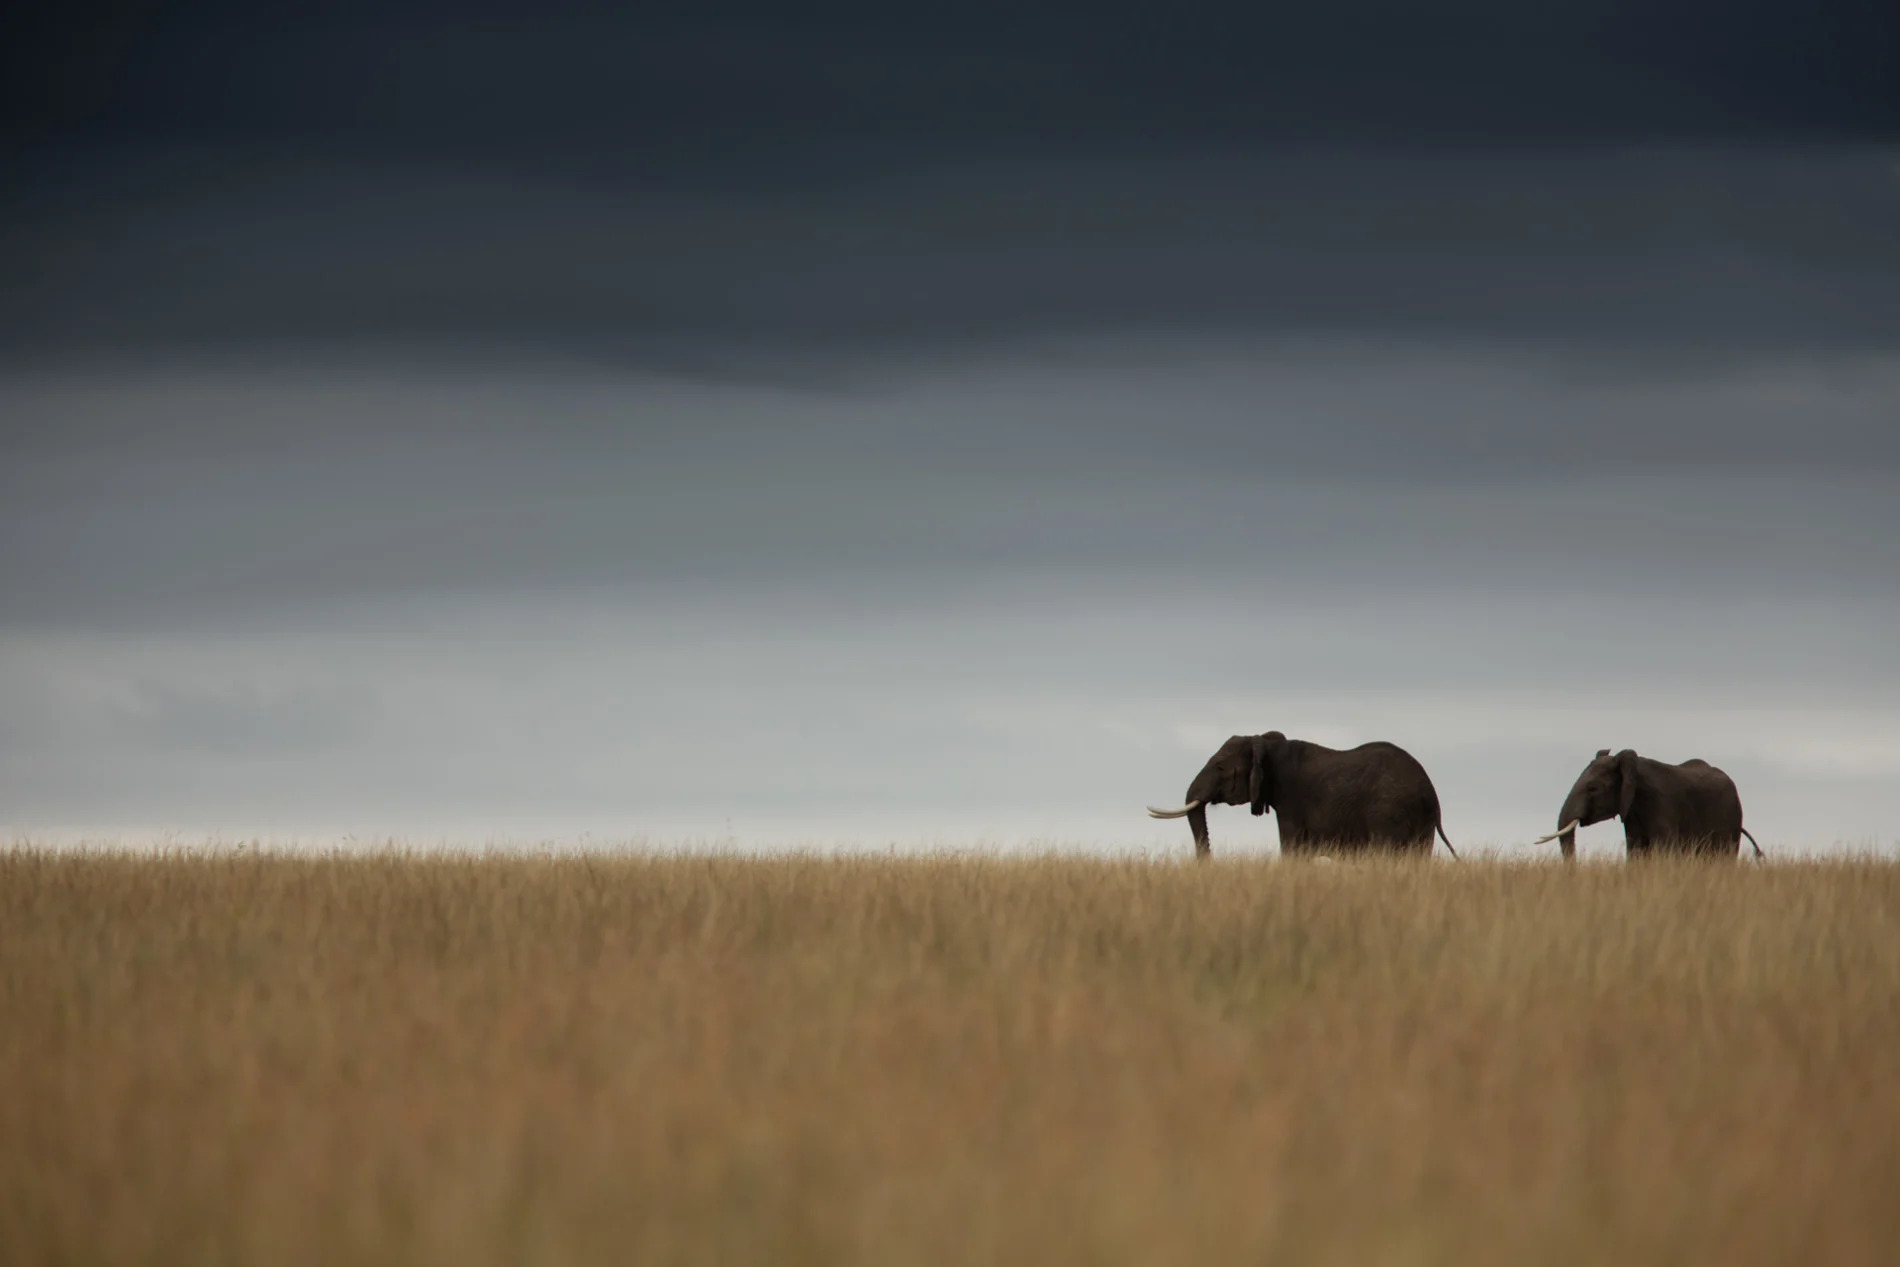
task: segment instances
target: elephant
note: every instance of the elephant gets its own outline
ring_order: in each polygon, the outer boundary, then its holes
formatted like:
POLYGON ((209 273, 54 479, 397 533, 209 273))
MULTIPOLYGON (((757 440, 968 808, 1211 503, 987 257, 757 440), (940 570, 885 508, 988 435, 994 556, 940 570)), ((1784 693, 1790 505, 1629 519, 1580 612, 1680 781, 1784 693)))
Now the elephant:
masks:
POLYGON ((1370 742, 1348 750, 1337 750, 1274 732, 1229 737, 1188 785, 1186 804, 1177 809, 1148 808, 1152 818, 1188 818, 1199 861, 1212 855, 1205 808, 1212 804, 1249 804, 1255 817, 1276 810, 1282 854, 1384 851, 1430 853, 1435 830, 1455 858, 1457 853, 1444 833, 1437 793, 1423 766, 1405 750, 1386 742, 1370 742))
POLYGON ((1614 817, 1622 818, 1628 857, 1657 852, 1738 857, 1741 837, 1746 835, 1758 859, 1763 855, 1759 845, 1743 826, 1742 806, 1736 786, 1724 771, 1696 758, 1677 765, 1643 757, 1630 748, 1613 753, 1601 748, 1570 789, 1558 816, 1558 830, 1533 842, 1540 845, 1558 839, 1563 859, 1574 860, 1576 829, 1614 817))

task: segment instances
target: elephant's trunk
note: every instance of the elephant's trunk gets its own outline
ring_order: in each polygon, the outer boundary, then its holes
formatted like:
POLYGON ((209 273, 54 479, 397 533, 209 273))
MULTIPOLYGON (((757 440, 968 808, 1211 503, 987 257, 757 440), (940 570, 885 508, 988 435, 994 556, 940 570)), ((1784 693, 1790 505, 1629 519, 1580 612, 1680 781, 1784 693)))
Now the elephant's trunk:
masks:
POLYGON ((1574 788, 1572 793, 1567 796, 1558 817, 1559 828, 1558 839, 1561 855, 1565 861, 1574 861, 1576 830, 1582 818, 1582 798, 1574 788))
POLYGON ((1195 846, 1197 860, 1206 860, 1211 854, 1211 843, 1208 832, 1206 809, 1204 805, 1196 804, 1187 815, 1195 846))

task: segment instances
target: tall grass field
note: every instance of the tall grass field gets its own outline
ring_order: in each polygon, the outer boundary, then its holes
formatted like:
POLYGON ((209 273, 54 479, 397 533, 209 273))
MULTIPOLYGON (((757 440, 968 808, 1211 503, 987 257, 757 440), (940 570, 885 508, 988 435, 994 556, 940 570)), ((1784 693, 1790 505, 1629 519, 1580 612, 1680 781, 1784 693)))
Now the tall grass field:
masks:
POLYGON ((1900 868, 1880 863, 1534 865, 1075 858, 148 854, 17 849, 0 853, 0 1263, 25 1265, 979 1264, 1868 1264, 1900 1262, 1900 868))

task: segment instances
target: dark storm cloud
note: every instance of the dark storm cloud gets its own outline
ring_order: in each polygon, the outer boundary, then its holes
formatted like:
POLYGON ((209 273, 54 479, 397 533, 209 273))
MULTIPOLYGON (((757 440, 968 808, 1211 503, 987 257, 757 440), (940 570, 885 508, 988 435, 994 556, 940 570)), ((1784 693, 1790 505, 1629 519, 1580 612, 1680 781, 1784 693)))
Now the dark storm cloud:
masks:
POLYGON ((966 165, 918 169, 844 190, 731 197, 521 185, 462 170, 424 172, 270 164, 167 176, 159 187, 14 220, 0 247, 0 338, 12 360, 207 347, 513 345, 678 372, 824 375, 837 360, 1058 334, 1150 330, 1331 333, 1619 348, 1626 356, 1884 350, 1900 336, 1900 173, 1885 154, 1659 152, 1552 159, 1446 158, 1296 154, 1228 160, 966 165))
POLYGON ((1394 1, 1346 6, 974 7, 713 5, 669 15, 604 6, 378 4, 106 6, 11 31, 7 179, 0 200, 0 355, 13 362, 211 347, 505 343, 678 372, 824 377, 840 355, 1126 328, 1335 331, 1717 349, 1889 347, 1900 328, 1899 176, 1900 94, 1887 70, 1900 22, 1887 5, 1469 4, 1424 8, 1394 1))
POLYGON ((867 148, 1025 141, 1119 145, 1160 139, 1483 142, 1883 139, 1900 137, 1900 101, 1890 75, 1900 18, 1877 0, 1843 0, 1800 7, 1765 3, 1466 0, 1428 7, 1392 0, 1319 5, 1000 3, 923 8, 866 1, 785 6, 758 0, 662 8, 591 4, 335 0, 259 8, 235 3, 68 5, 52 17, 12 19, 7 107, 16 136, 72 132, 133 141, 176 135, 371 150, 525 156, 583 153, 590 168, 616 169, 603 147, 625 148, 625 171, 650 170, 662 161, 717 166, 721 149, 745 158, 832 141, 867 148))

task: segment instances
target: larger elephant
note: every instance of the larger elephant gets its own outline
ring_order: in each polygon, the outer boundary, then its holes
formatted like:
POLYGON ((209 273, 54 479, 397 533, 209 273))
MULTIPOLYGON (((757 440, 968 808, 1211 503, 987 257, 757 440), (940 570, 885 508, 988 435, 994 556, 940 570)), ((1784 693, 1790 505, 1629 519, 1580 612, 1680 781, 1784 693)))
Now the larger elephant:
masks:
POLYGON ((1230 737, 1189 783, 1185 804, 1177 809, 1148 808, 1153 818, 1188 818, 1198 859, 1212 854, 1205 809, 1212 804, 1249 804, 1255 817, 1275 811, 1283 854, 1372 851, 1431 852, 1434 832, 1452 848, 1442 829, 1439 800, 1428 774, 1417 760, 1395 744, 1373 741, 1345 751, 1271 733, 1230 737))
POLYGON ((1558 815, 1558 830, 1534 843, 1558 840, 1563 858, 1574 859, 1576 829, 1615 817, 1621 817, 1628 856, 1657 852, 1738 857, 1741 837, 1746 835, 1758 858, 1763 854, 1754 837, 1743 826, 1742 808, 1737 788, 1726 772, 1698 758, 1674 765, 1642 756, 1630 748, 1615 753, 1601 748, 1570 789, 1558 815))

